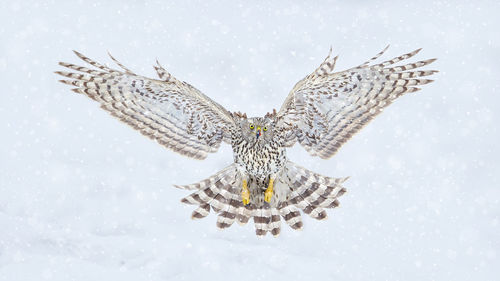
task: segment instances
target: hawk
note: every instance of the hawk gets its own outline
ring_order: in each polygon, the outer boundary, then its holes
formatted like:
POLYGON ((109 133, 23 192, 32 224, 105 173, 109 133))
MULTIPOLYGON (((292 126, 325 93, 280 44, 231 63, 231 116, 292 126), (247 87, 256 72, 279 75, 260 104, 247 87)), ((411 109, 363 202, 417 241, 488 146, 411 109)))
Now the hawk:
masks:
POLYGON ((174 185, 178 188, 195 191, 181 201, 198 207, 191 214, 194 220, 206 217, 211 209, 218 214, 216 226, 223 229, 231 226, 235 221, 244 224, 253 218, 257 236, 262 236, 269 232, 275 236, 280 234, 281 218, 293 229, 301 229, 303 225, 300 211, 318 220, 328 218, 325 209, 339 207, 338 198, 347 192, 343 185, 347 178, 334 178, 321 175, 308 170, 287 159, 286 150, 298 142, 312 155, 325 159, 332 157, 342 145, 396 99, 406 93, 418 91, 420 86, 434 81, 422 78, 434 74, 437 70, 417 70, 435 61, 431 59, 395 65, 416 55, 421 49, 378 63, 374 62, 389 48, 387 47, 374 57, 355 67, 339 72, 333 72, 338 56, 332 57, 332 50, 319 67, 295 85, 285 100, 279 111, 274 110, 262 117, 248 118, 245 113, 231 112, 188 83, 178 80, 157 63, 154 67, 158 75, 158 80, 135 74, 110 55, 121 70, 114 69, 99 63, 75 51, 78 57, 94 68, 90 68, 62 62, 58 63, 74 72, 58 71, 54 72, 67 78, 59 82, 73 86, 73 91, 85 95, 98 102, 103 109, 160 144, 183 155, 197 159, 205 159, 209 153, 215 153, 223 142, 232 145, 234 162, 214 175, 197 183, 186 185, 174 185))

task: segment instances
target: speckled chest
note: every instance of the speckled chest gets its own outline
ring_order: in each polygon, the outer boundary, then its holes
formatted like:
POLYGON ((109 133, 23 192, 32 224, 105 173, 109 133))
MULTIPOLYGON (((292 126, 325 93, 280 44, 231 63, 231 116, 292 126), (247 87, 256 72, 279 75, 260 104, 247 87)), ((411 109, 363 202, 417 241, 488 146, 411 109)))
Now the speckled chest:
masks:
POLYGON ((280 145, 280 143, 276 141, 271 141, 264 143, 256 143, 258 144, 249 143, 240 136, 237 135, 232 137, 232 145, 234 156, 234 162, 246 171, 250 175, 255 176, 260 178, 264 178, 271 174, 279 172, 283 167, 286 162, 286 149, 280 145))

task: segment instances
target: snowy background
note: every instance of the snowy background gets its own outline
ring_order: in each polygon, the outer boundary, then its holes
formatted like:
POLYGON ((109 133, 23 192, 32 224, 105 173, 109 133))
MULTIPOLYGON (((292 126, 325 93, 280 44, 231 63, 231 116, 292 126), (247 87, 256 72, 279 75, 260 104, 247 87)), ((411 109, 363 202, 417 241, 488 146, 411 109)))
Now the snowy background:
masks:
POLYGON ((0 78, 2 82, 0 116, 0 280, 310 280, 500 280, 500 169, 499 162, 500 56, 499 1, 395 1, 383 3, 364 1, 310 1, 309 5, 296 1, 253 1, 194 2, 90 1, 0 1, 0 78), (300 146, 289 151, 290 159, 312 170, 334 177, 351 176, 340 208, 329 212, 330 218, 322 223, 306 218, 304 231, 294 232, 285 225, 280 237, 255 238, 253 224, 217 231, 214 214, 199 222, 189 219, 193 208, 179 203, 187 192, 173 188, 172 184, 188 184, 205 178, 231 163, 232 153, 227 145, 203 162, 181 157, 150 140, 108 115, 93 101, 70 91, 68 86, 56 82, 57 61, 80 62, 70 50, 75 49, 99 61, 108 62, 107 50, 137 73, 154 77, 153 63, 156 58, 179 79, 186 80, 228 108, 259 116, 279 106, 293 85, 320 64, 331 46, 340 57, 336 69, 340 70, 359 64, 391 43, 385 59, 423 47, 416 60, 438 57, 438 61, 426 69, 440 69, 436 82, 425 86, 422 91, 403 97, 345 145, 337 155, 327 161, 310 157, 300 146))

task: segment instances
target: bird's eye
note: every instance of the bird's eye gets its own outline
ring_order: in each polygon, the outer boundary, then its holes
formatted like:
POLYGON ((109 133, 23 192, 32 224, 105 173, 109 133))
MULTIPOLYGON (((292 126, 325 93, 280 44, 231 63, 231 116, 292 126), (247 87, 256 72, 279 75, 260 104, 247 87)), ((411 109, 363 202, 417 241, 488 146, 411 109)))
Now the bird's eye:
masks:
POLYGON ((252 124, 250 124, 250 129, 254 130, 252 129, 254 129, 254 125, 252 124))
POLYGON ((263 127, 263 131, 267 131, 267 127, 265 127, 267 126, 263 127))

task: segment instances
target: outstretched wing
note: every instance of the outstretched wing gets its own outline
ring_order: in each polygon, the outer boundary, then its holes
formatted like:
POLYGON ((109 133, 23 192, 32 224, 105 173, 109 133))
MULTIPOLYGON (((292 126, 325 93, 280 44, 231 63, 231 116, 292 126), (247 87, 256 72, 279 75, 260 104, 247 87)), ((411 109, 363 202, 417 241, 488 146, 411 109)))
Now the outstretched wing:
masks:
POLYGON ((198 159, 204 159, 209 152, 215 152, 223 141, 230 142, 229 129, 234 126, 234 122, 229 112, 220 105, 209 98, 188 83, 177 80, 158 63, 155 67, 160 80, 152 79, 137 75, 110 56, 124 71, 109 68, 90 59, 75 51, 75 54, 83 60, 97 69, 92 69, 67 63, 60 62, 59 64, 76 72, 69 72, 57 71, 56 73, 71 80, 60 80, 60 82, 77 87, 72 91, 84 94, 100 103, 102 108, 121 120, 162 145, 184 155, 198 159))
MULTIPOLYGON (((340 72, 333 72, 337 57, 332 57, 331 52, 322 64, 311 74, 307 76, 296 84, 288 96, 277 115, 277 120, 281 120, 281 124, 295 124, 295 132, 292 137, 302 145, 312 155, 327 159, 334 155, 343 144, 397 98, 408 92, 414 92, 420 89, 416 86, 427 84, 434 80, 422 79, 420 77, 432 75, 438 71, 434 70, 425 71, 416 69, 434 62, 435 58, 397 66, 394 64, 412 57, 420 51, 419 49, 384 62, 370 65, 375 60, 385 52, 387 48, 366 62, 356 67, 340 72)), ((288 143, 294 143, 289 139, 288 143)))

